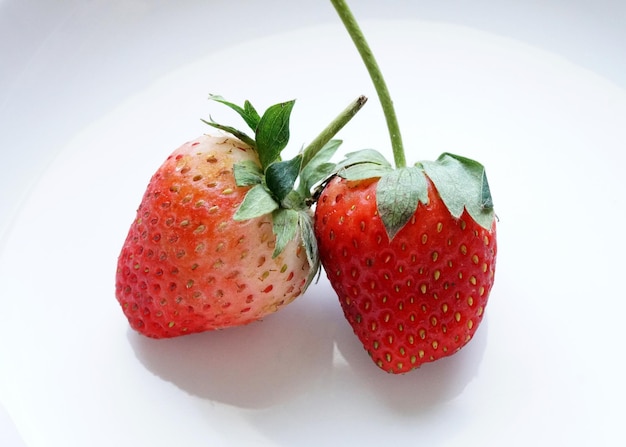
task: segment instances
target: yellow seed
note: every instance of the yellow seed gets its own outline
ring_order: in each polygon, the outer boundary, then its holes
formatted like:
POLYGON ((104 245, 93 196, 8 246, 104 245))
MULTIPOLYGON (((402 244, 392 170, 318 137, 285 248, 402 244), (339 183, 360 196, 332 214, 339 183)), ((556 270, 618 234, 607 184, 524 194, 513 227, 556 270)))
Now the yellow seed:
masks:
POLYGON ((470 320, 468 320, 467 325, 468 329, 470 329, 470 331, 473 327, 473 322, 470 318, 470 320))
POLYGON ((443 224, 442 222, 438 222, 437 227, 437 232, 440 233, 443 229, 443 224))
POLYGON ((424 233, 421 238, 421 240, 422 244, 426 244, 426 243, 428 239, 428 237, 426 233, 424 233))
POLYGON ((485 309, 481 306, 480 306, 477 311, 477 316, 481 316, 484 310, 485 309))
POLYGON ((431 256, 433 262, 436 262, 438 258, 438 252, 436 251, 434 251, 431 256))
POLYGON ((422 350, 419 350, 418 352, 418 356, 421 358, 423 358, 425 354, 426 353, 422 350))
POLYGON ((460 250, 463 255, 466 255, 467 253, 467 246, 464 244, 463 243, 460 247, 460 250))
POLYGON ((420 287, 420 292, 421 290, 422 294, 426 294, 427 290, 427 286, 426 284, 422 284, 420 287))
POLYGON ((449 308, 447 304, 445 303, 443 303, 442 306, 442 310, 444 313, 448 313, 447 312, 449 308))
POLYGON ((467 302, 469 306, 473 306, 474 302, 474 300, 472 296, 469 296, 467 302))
POLYGON ((431 321, 432 326, 436 326, 438 321, 437 322, 437 318, 433 316, 430 321, 431 321))
POLYGON ((479 289, 479 296, 483 296, 485 292, 485 289, 482 285, 479 289))
POLYGON ((439 280, 441 274, 440 270, 436 270, 433 275, 433 276, 435 280, 435 281, 439 280))
POLYGON ((477 280, 475 276, 471 276, 469 280, 469 281, 472 285, 476 285, 477 284, 477 280))
POLYGON ((454 317, 456 321, 456 322, 460 322, 461 316, 460 312, 456 312, 454 315, 454 317))
POLYGON ((476 254, 472 256, 472 262, 477 265, 479 262, 479 258, 476 254))
POLYGON ((431 345, 432 345, 433 349, 435 349, 435 351, 438 347, 438 341, 434 340, 431 345))

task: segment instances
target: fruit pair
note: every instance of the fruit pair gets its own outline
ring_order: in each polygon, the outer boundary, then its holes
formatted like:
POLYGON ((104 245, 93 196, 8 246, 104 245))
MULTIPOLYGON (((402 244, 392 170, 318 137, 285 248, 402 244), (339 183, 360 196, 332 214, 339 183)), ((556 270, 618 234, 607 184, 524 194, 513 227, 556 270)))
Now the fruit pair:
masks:
POLYGON ((279 157, 289 138, 289 118, 294 102, 272 105, 261 117, 248 101, 241 108, 218 97, 212 98, 236 111, 254 132, 254 138, 232 127, 206 122, 233 137, 202 137, 186 144, 174 152, 152 178, 118 259, 116 295, 132 327, 147 336, 162 338, 245 324, 277 310, 304 292, 322 264, 342 306, 345 317, 375 363, 385 371, 399 374, 459 351, 471 339, 482 320, 494 280, 497 248, 494 209, 484 167, 471 159, 446 153, 436 160, 407 165, 393 105, 378 66, 352 14, 343 0, 331 0, 355 43, 371 75, 386 116, 394 155, 395 169, 378 151, 366 150, 350 153, 338 165, 329 161, 341 142, 331 139, 366 102, 361 96, 304 150, 290 161, 279 157), (309 209, 316 203, 314 217, 309 209))

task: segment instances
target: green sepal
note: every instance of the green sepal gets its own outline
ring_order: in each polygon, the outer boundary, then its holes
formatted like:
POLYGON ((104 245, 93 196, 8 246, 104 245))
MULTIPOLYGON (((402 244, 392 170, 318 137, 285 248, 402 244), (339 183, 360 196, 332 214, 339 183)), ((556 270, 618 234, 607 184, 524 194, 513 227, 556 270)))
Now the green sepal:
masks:
POLYGON ((444 152, 436 161, 424 161, 419 164, 433 183, 446 207, 454 217, 459 218, 465 209, 477 223, 487 229, 491 229, 494 218, 494 207, 484 166, 477 161, 464 157, 444 152))
POLYGON ((256 147, 262 167, 265 170, 270 164, 279 159, 280 153, 286 146, 289 140, 290 135, 289 126, 290 117, 295 101, 293 100, 286 102, 280 103, 269 107, 260 119, 256 131, 256 147))
POLYGON ((267 187, 274 195, 280 204, 292 190, 300 172, 302 161, 302 155, 300 154, 291 160, 272 162, 267 168, 265 172, 265 181, 267 187))
POLYGON ((256 110, 248 100, 245 101, 243 108, 235 104, 225 100, 224 98, 218 95, 210 95, 208 99, 218 102, 227 106, 239 114, 241 117, 251 129, 255 131, 258 126, 260 118, 259 114, 256 110))
POLYGON ((256 110, 248 100, 245 101, 243 107, 238 106, 238 105, 231 102, 227 101, 222 97, 218 95, 209 95, 209 99, 218 102, 227 106, 239 114, 250 128, 255 131, 259 124, 259 121, 261 118, 256 110))
POLYGON ((362 163, 355 165, 349 166, 339 171, 338 175, 347 180, 354 181, 381 177, 387 173, 392 171, 392 167, 386 167, 378 164, 370 163, 362 163))
POLYGON ((307 152, 303 153, 303 160, 300 175, 300 182, 298 186, 298 192, 304 197, 310 197, 312 188, 317 184, 321 182, 329 176, 334 171, 336 164, 329 161, 343 142, 340 140, 330 140, 313 156, 309 160, 307 152))
POLYGON ((273 231, 276 237, 276 243, 273 257, 277 257, 284 249, 288 243, 299 235, 307 257, 307 261, 310 267, 310 272, 305 285, 305 289, 310 284, 320 268, 320 264, 318 252, 317 239, 315 238, 313 220, 311 213, 307 210, 297 210, 281 208, 276 210, 272 213, 273 221, 273 231))
POLYGON ((413 167, 405 167, 385 173, 378 182, 376 189, 377 210, 390 240, 402 229, 415 213, 419 202, 428 204, 428 185, 422 169, 413 167))
POLYGON ((302 241, 310 268, 310 271, 305 288, 310 284, 320 269, 319 251, 318 250, 317 240, 315 236, 313 218, 311 214, 308 210, 300 210, 298 213, 298 225, 302 241))
POLYGON ((337 164, 336 171, 337 175, 348 180, 361 180, 380 177, 393 170, 392 166, 380 152, 372 149, 365 149, 356 152, 348 153, 343 161, 337 164))
POLYGON ((233 217, 234 220, 241 221, 256 218, 270 213, 279 208, 279 205, 269 191, 264 186, 259 184, 251 188, 246 194, 242 202, 233 217))
POLYGON ((245 133, 233 127, 219 124, 213 121, 208 121, 201 118, 201 121, 210 126, 223 131, 229 133, 242 141, 252 148, 256 148, 256 143, 254 139, 250 137, 245 133))
POLYGON ((259 165, 255 162, 251 160, 246 160, 235 164, 233 168, 236 185, 241 187, 246 186, 251 186, 262 183, 263 179, 263 173, 259 165))
POLYGON ((297 233, 299 220, 298 211, 293 210, 291 209, 279 208, 272 213, 273 221, 273 231, 276 237, 275 248, 273 254, 273 258, 277 257, 284 249, 289 242, 294 239, 297 233))

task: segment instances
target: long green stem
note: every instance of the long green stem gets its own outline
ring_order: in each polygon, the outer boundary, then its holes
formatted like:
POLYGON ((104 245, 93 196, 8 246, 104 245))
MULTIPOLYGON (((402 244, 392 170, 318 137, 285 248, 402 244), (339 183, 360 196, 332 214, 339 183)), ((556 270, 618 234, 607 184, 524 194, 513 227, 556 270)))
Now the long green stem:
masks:
POLYGON ((397 168, 406 167, 406 162, 402 139, 393 103, 381 71, 371 50, 356 20, 348 6, 344 0, 331 0, 331 1, 354 43, 360 54, 372 80, 384 112, 391 141, 395 164, 397 168))
POLYGON ((303 158, 301 166, 306 166, 317 153, 351 120, 367 101, 366 96, 360 96, 355 100, 345 109, 303 150, 303 158))

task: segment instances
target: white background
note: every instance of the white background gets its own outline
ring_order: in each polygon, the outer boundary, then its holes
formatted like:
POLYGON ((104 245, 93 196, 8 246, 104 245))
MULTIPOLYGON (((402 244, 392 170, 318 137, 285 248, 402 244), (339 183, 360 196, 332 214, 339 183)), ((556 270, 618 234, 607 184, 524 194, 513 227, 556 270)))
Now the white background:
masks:
MULTIPOLYGON (((621 420, 624 396, 621 333, 624 309, 620 280, 623 263, 624 182, 621 173, 626 112, 626 5, 616 1, 549 1, 353 2, 394 93, 406 140, 417 144, 406 156, 412 161, 454 148, 486 163, 500 222, 500 255, 497 280, 485 321, 471 345, 454 357, 402 377, 387 377, 370 364, 345 324, 325 280, 283 312, 260 325, 156 345, 127 331, 111 292, 115 257, 147 178, 168 152, 205 129, 198 121, 217 109, 205 99, 209 92, 263 104, 297 97, 293 135, 304 141, 357 94, 374 95, 329 3, 322 1, 281 2, 47 1, 0 0, 0 256, 1 300, 8 319, 0 333, 0 438, 9 446, 85 445, 80 442, 95 436, 94 445, 120 445, 144 435, 155 444, 176 438, 165 422, 181 424, 188 446, 214 436, 215 446, 250 440, 260 445, 332 444, 324 432, 343 442, 366 436, 383 442, 421 438, 426 445, 465 445, 480 440, 487 445, 622 445, 621 420), (75 222, 91 221, 98 237, 75 222), (92 214, 82 216, 73 199, 92 214)), ((354 145, 386 146, 385 130, 372 131, 381 118, 373 100, 342 136, 354 145)))

